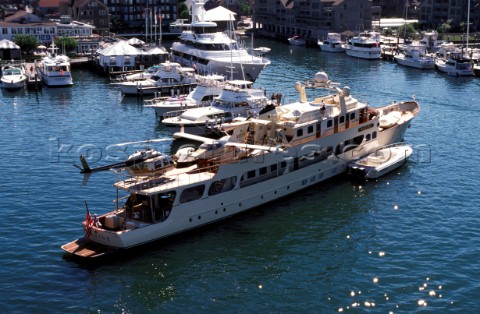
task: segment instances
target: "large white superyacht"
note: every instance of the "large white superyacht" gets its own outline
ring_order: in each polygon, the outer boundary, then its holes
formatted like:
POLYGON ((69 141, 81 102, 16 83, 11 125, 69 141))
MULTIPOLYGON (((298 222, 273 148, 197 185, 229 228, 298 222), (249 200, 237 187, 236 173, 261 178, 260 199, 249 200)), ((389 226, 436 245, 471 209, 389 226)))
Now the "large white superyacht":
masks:
POLYGON ((207 21, 205 16, 206 12, 204 8, 205 0, 194 0, 192 3, 192 23, 183 25, 190 28, 183 31, 178 41, 173 43, 171 49, 171 56, 172 60, 186 66, 196 68, 199 73, 203 73, 220 74, 225 76, 229 79, 235 79, 255 81, 265 67, 271 62, 263 57, 250 54, 245 48, 239 46, 238 42, 233 37, 235 32, 223 32, 217 31, 217 25, 215 22, 207 21))
POLYGON ((92 219, 89 210, 83 224, 85 236, 63 245, 62 249, 74 257, 95 258, 119 249, 127 249, 206 225, 226 218, 285 196, 345 172, 350 163, 368 155, 380 147, 401 141, 412 120, 419 112, 419 104, 414 100, 402 102, 392 102, 376 109, 352 97, 349 87, 342 87, 329 81, 326 73, 320 72, 315 77, 315 81, 302 84, 298 82, 294 85, 300 94, 300 101, 278 106, 271 114, 260 119, 253 118, 227 125, 225 129, 230 136, 224 145, 229 148, 222 156, 200 159, 189 167, 175 167, 158 176, 144 177, 131 177, 114 183, 117 194, 114 209, 92 219), (308 101, 305 92, 306 87, 327 89, 333 92, 308 101), (395 112, 395 121, 389 120, 387 125, 382 118, 395 112))

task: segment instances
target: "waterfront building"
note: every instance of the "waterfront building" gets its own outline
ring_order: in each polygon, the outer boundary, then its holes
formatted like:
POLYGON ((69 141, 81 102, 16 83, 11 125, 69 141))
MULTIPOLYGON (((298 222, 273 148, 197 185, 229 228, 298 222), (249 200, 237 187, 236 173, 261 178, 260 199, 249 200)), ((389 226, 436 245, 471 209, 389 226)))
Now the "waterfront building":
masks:
POLYGON ((329 32, 361 31, 370 29, 372 25, 372 6, 370 0, 314 0, 310 1, 288 0, 277 1, 275 0, 261 0, 255 3, 253 11, 253 27, 262 35, 284 39, 295 35, 299 35, 305 38, 312 44, 316 44, 318 38, 325 38, 329 32))
MULTIPOLYGON (((163 25, 168 25, 177 19, 177 0, 133 0, 129 1, 109 0, 102 0, 109 9, 111 31, 121 35, 132 35, 139 36, 149 34, 155 34, 160 35, 160 33, 165 34, 163 30, 163 25), (162 26, 162 32, 160 29, 162 26)), ((151 36, 144 41, 149 42, 153 41, 154 36, 151 36)))
POLYGON ((99 0, 69 0, 69 5, 68 12, 72 19, 85 23, 96 26, 96 32, 101 35, 109 35, 110 30, 109 23, 109 12, 108 8, 104 3, 99 0))
POLYGON ((93 34, 95 27, 88 24, 70 20, 70 17, 65 16, 58 20, 51 20, 43 23, 37 15, 23 11, 18 11, 14 14, 4 19, 0 24, 0 40, 5 39, 14 41, 16 35, 30 35, 36 37, 39 43, 45 45, 51 44, 56 36, 66 36, 75 38, 78 42, 77 51, 79 53, 98 49, 98 44, 100 40, 98 36, 93 34))

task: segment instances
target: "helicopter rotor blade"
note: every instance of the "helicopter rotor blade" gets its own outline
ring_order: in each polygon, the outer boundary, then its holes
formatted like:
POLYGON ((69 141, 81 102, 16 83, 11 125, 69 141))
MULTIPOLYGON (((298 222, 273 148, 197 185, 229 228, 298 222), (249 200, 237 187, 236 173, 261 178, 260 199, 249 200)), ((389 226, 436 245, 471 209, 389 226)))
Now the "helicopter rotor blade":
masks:
POLYGON ((136 144, 143 143, 163 142, 171 141, 171 139, 150 139, 148 140, 138 141, 132 142, 128 142, 115 144, 109 145, 112 146, 123 146, 136 144))

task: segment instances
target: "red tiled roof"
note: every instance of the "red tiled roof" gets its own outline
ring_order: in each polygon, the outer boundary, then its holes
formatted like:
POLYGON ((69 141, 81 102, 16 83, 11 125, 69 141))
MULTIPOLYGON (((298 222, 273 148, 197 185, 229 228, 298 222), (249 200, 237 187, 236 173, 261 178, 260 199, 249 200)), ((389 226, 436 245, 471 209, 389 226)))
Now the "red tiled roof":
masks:
POLYGON ((52 8, 58 8, 61 1, 62 0, 39 0, 39 4, 37 5, 41 8, 43 7, 52 8))

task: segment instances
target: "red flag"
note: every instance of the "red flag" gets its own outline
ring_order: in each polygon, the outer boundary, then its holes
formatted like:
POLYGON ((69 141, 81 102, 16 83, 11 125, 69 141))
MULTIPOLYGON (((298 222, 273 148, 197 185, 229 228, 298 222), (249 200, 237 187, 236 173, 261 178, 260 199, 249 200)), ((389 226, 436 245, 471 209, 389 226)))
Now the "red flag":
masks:
POLYGON ((92 218, 88 209, 87 208, 85 223, 84 227, 85 239, 88 239, 91 233, 91 229, 94 223, 94 219, 92 218))

